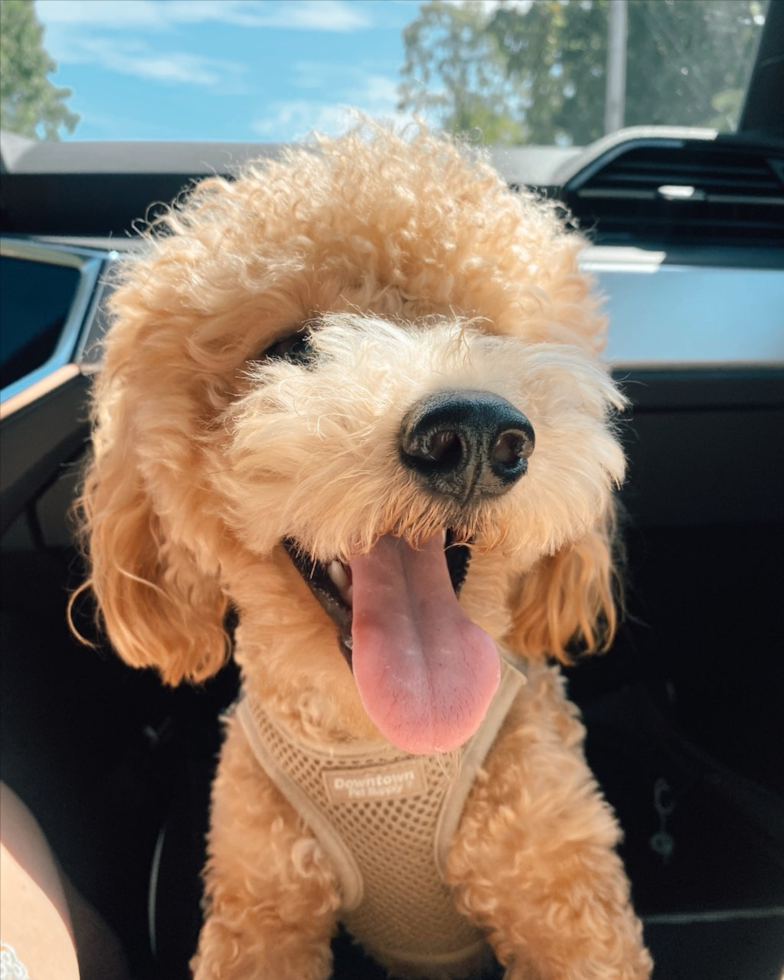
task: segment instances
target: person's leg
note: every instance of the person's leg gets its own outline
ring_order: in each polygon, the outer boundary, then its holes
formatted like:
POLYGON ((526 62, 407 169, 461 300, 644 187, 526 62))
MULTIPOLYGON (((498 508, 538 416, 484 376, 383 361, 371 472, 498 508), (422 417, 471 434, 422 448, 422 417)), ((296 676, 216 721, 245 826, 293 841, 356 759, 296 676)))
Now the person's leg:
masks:
POLYGON ((24 980, 26 972, 32 980, 44 977, 61 980, 130 980, 128 964, 117 936, 100 915, 84 898, 61 869, 34 817, 12 790, 0 781, 0 936, 3 946, 2 955, 8 966, 2 976, 24 980), (15 974, 11 968, 15 957, 21 965, 15 974))
POLYGON ((0 782, 0 937, 9 975, 56 980, 78 980, 80 975, 69 910, 61 878, 47 843, 36 821, 12 790, 0 782), (15 957, 20 965, 11 967, 15 957), (12 972, 24 969, 26 973, 12 972))

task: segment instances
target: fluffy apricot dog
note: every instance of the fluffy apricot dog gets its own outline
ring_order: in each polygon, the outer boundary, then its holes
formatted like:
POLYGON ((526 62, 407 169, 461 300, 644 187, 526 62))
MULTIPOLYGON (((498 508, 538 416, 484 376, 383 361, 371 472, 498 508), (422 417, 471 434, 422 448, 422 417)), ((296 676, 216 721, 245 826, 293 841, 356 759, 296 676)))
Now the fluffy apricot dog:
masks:
POLYGON ((96 594, 109 636, 120 656, 133 666, 157 668, 166 684, 202 681, 219 670, 230 650, 223 624, 229 607, 238 615, 233 654, 241 667, 244 694, 229 716, 213 795, 204 925, 192 968, 198 980, 322 980, 331 974, 330 939, 340 922, 392 974, 431 977, 477 976, 495 956, 513 980, 641 980, 651 969, 615 846, 620 832, 583 759, 582 728, 554 663, 575 647, 600 648, 613 630, 613 492, 625 465, 609 416, 623 401, 599 360, 605 324, 575 259, 584 242, 563 228, 550 206, 509 190, 487 164, 446 140, 419 130, 404 137, 365 123, 343 139, 326 140, 246 170, 236 180, 206 179, 152 230, 148 252, 127 267, 112 300, 113 321, 95 394, 95 440, 81 505, 96 594))

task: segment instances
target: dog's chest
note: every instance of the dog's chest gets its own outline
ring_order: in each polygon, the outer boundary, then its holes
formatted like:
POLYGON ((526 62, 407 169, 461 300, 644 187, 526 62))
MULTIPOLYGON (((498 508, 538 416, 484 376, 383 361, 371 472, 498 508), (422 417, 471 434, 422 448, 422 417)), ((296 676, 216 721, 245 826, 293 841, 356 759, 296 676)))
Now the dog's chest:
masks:
POLYGON ((259 703, 246 695, 237 707, 237 717, 260 765, 306 821, 331 860, 340 880, 342 903, 341 920, 358 941, 383 964, 409 967, 454 966, 475 955, 482 944, 482 933, 458 913, 443 874, 447 851, 475 775, 491 746, 523 679, 515 669, 504 663, 499 691, 477 733, 457 751, 440 755, 411 756, 382 741, 325 748, 296 739, 266 713, 259 703))

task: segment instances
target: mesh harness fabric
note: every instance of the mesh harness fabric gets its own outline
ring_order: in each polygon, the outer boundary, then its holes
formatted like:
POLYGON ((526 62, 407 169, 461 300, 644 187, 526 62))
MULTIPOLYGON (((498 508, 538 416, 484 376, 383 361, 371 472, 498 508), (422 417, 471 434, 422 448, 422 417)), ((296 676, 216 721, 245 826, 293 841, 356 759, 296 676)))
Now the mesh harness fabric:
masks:
POLYGON ((309 826, 331 860, 340 880, 342 904, 341 920, 363 947, 381 962, 399 969, 455 968, 476 958, 483 946, 482 933, 458 912, 444 878, 445 856, 475 778, 525 678, 503 659, 500 686, 479 729, 460 749, 444 754, 417 757, 401 751, 382 740, 329 747, 296 738, 266 712, 261 704, 246 692, 236 707, 236 716, 260 765, 309 826))

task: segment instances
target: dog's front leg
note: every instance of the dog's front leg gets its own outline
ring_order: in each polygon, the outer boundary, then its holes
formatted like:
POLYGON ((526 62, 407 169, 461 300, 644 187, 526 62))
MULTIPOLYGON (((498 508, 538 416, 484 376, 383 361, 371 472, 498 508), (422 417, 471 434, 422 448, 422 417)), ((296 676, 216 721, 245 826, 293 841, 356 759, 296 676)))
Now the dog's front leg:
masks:
POLYGON ((195 980, 326 980, 331 970, 330 938, 335 926, 339 897, 337 883, 319 844, 262 770, 255 759, 236 720, 229 722, 213 792, 209 852, 205 878, 206 919, 200 936, 198 951, 191 964, 195 980))
POLYGON ((565 699, 560 678, 552 669, 535 665, 473 789, 448 858, 447 871, 461 911, 486 930, 499 962, 507 967, 506 980, 648 980, 653 965, 642 941, 641 926, 630 906, 627 877, 615 850, 620 834, 613 814, 602 798, 582 754, 583 729, 573 708, 565 699))

